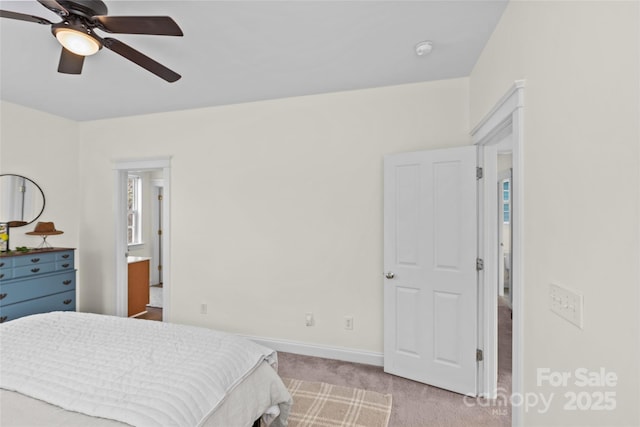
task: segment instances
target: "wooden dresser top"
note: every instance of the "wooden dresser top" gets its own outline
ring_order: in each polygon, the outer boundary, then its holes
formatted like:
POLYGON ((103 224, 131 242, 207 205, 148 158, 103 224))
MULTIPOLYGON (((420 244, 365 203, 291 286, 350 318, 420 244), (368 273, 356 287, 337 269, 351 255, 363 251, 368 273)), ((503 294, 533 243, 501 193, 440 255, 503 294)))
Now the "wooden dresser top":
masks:
POLYGON ((64 251, 75 250, 75 248, 70 248, 52 247, 54 248, 34 249, 30 249, 29 251, 25 252, 14 250, 8 252, 4 252, 0 253, 0 257, 4 258, 5 257, 11 257, 28 255, 41 254, 64 251))

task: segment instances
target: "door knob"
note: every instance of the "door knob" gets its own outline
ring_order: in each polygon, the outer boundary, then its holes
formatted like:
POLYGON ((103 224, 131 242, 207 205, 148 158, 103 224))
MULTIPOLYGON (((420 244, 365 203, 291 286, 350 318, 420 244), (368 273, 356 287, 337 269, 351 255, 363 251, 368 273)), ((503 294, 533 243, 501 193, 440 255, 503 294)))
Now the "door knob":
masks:
POLYGON ((386 273, 385 276, 388 279, 393 279, 395 276, 396 275, 392 272, 390 271, 386 273))

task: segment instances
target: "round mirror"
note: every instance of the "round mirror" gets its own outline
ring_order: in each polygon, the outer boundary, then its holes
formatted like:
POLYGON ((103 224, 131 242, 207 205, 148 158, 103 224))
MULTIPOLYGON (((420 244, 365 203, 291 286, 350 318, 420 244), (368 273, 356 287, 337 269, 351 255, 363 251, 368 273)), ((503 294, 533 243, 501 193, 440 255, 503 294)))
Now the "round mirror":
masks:
POLYGON ((0 177, 0 223, 8 223, 9 227, 20 227, 32 223, 41 216, 45 206, 45 198, 42 189, 33 181, 23 176, 10 174, 2 174, 0 177))

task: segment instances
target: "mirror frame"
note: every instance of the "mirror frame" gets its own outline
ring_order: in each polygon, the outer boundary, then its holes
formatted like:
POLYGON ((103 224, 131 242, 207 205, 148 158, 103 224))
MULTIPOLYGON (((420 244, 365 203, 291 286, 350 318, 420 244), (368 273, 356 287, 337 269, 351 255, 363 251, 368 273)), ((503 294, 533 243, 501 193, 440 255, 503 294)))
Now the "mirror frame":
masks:
MULTIPOLYGON (((0 174, 0 179, 4 176, 13 176, 23 178, 32 183, 40 192, 42 196, 42 208, 38 214, 31 220, 27 222, 23 221, 9 221, 4 223, 8 224, 10 228, 13 228, 25 226, 34 222, 41 216, 44 211, 46 204, 46 198, 44 193, 42 189, 36 182, 29 178, 25 176, 16 174, 0 174)), ((2 222, 1 218, 0 222, 2 222)))

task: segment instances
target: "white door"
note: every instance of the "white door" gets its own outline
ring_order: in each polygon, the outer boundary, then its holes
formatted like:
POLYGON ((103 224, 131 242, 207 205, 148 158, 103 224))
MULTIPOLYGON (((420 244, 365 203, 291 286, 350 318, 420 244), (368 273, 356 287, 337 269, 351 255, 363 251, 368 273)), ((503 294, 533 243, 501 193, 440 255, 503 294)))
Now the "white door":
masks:
POLYGON ((385 372, 467 395, 476 395, 477 363, 476 357, 477 339, 477 207, 476 146, 467 146, 449 149, 396 154, 384 157, 384 368, 385 372))

